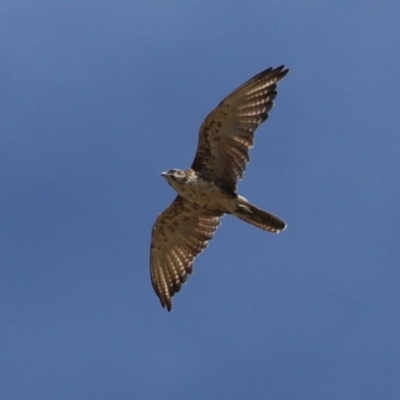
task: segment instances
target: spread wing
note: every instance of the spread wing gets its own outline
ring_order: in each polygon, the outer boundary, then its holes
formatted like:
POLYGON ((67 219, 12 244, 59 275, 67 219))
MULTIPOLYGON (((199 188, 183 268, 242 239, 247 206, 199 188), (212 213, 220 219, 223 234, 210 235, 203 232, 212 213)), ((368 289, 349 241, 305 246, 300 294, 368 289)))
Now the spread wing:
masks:
POLYGON ((185 200, 179 194, 170 206, 159 215, 152 230, 152 240, 150 252, 150 265, 152 285, 163 306, 170 311, 172 307, 172 296, 178 292, 192 270, 193 261, 202 250, 207 247, 209 241, 213 236, 220 223, 219 218, 223 213, 219 211, 207 210, 185 200))
POLYGON ((270 68, 260 73, 245 83, 224 99, 207 117, 200 128, 198 144, 196 155, 192 165, 193 169, 207 175, 209 174, 229 190, 236 190, 236 183, 242 177, 249 159, 249 149, 253 147, 254 134, 259 125, 266 120, 273 105, 273 101, 277 94, 276 85, 288 72, 283 65, 275 69, 270 68))

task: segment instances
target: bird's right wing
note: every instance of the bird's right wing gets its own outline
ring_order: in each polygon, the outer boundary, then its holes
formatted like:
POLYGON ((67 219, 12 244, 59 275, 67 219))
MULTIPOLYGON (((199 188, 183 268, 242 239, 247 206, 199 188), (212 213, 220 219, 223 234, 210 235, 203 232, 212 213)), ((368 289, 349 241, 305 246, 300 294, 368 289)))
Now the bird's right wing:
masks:
POLYGON ((159 215, 153 227, 150 254, 150 268, 152 285, 163 306, 170 311, 172 307, 172 296, 178 292, 192 270, 193 261, 202 250, 207 247, 209 241, 213 236, 220 223, 219 218, 224 214, 219 211, 207 210, 185 200, 179 194, 170 206, 159 215))

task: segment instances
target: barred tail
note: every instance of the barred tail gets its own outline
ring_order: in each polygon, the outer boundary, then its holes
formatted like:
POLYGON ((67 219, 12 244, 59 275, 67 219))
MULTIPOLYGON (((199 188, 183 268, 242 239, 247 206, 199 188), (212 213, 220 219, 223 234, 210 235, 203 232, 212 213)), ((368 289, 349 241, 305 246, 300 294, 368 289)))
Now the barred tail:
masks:
POLYGON ((286 228, 286 223, 277 217, 270 213, 262 210, 249 203, 244 204, 240 204, 237 209, 233 214, 244 221, 249 223, 262 229, 274 233, 278 233, 286 228))

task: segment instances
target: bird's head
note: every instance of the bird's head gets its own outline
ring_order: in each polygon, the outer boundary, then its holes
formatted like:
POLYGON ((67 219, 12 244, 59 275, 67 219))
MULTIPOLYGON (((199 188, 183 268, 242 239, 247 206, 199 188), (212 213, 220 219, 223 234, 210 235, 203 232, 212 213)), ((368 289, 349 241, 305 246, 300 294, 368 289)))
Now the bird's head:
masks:
POLYGON ((168 182, 171 186, 175 188, 175 189, 183 183, 185 183, 186 179, 187 179, 185 171, 184 171, 177 169, 173 169, 166 171, 161 174, 168 182))

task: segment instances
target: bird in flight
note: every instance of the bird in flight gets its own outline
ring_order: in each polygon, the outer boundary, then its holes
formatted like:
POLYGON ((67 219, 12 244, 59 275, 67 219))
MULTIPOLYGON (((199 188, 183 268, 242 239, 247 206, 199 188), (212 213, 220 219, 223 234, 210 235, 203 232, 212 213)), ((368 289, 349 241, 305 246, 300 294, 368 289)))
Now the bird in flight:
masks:
POLYGON ((171 169, 161 174, 178 194, 170 206, 161 213, 156 220, 152 230, 152 238, 150 252, 150 268, 152 285, 162 305, 170 311, 172 307, 172 297, 178 292, 192 270, 194 260, 206 246, 220 224, 220 218, 225 214, 230 214, 244 221, 269 232, 278 233, 286 228, 285 222, 272 214, 258 208, 237 193, 236 183, 241 179, 249 159, 249 149, 253 147, 254 134, 259 125, 265 121, 273 105, 273 101, 277 94, 277 83, 287 75, 288 71, 283 65, 274 69, 269 68, 258 74, 242 85, 225 98, 206 118, 200 128, 197 149, 193 163, 188 170, 171 169))

